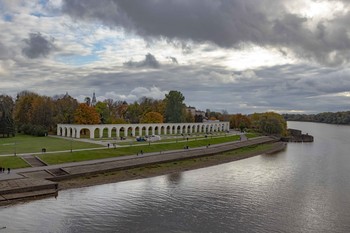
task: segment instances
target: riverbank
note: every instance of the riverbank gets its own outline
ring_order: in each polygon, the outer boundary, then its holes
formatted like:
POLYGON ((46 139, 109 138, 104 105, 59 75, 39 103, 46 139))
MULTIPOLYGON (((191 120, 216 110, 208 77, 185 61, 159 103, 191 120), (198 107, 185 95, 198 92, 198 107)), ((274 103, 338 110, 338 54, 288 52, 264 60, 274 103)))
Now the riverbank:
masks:
POLYGON ((262 136, 253 139, 217 144, 204 147, 192 148, 185 148, 181 150, 168 151, 155 153, 148 153, 96 160, 43 166, 39 167, 16 169, 9 174, 4 174, 0 176, 0 200, 1 204, 8 203, 20 199, 35 198, 39 196, 50 195, 58 195, 58 191, 63 189, 76 188, 143 178, 178 172, 210 166, 250 157, 255 155, 274 152, 285 148, 285 143, 281 142, 277 139, 272 137, 262 136))
POLYGON ((98 185, 146 178, 175 173, 207 167, 235 161, 263 154, 271 154, 285 149, 287 143, 279 142, 264 144, 246 147, 223 153, 195 158, 149 165, 130 169, 111 172, 107 172, 99 174, 87 175, 80 177, 59 181, 60 190, 93 186, 98 185))

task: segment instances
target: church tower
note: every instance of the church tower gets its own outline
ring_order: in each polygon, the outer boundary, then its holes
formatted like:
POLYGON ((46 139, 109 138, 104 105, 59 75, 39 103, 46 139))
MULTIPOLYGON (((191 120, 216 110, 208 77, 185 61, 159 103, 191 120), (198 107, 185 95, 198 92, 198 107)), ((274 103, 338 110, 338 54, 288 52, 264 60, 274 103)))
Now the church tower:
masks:
POLYGON ((93 95, 91 105, 94 106, 95 106, 97 102, 96 99, 95 92, 93 92, 93 95))

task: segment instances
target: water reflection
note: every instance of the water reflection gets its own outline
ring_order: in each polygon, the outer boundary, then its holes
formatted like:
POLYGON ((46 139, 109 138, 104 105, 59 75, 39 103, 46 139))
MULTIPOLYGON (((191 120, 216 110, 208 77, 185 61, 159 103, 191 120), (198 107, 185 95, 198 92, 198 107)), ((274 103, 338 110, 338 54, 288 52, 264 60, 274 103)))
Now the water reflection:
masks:
POLYGON ((179 184, 182 178, 182 173, 178 172, 174 173, 173 173, 166 175, 167 181, 168 179, 169 184, 175 184, 173 185, 179 184))

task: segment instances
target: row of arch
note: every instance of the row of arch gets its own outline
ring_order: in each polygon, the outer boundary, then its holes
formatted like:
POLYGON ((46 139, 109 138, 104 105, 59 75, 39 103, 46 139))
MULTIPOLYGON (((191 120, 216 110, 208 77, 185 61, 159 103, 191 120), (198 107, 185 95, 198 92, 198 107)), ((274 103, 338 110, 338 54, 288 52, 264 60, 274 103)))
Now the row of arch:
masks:
POLYGON ((62 124, 57 124, 57 135, 60 136, 67 137, 80 138, 82 133, 89 131, 89 137, 92 139, 96 137, 101 138, 105 136, 109 138, 115 137, 128 136, 159 135, 172 135, 188 133, 188 134, 195 133, 203 133, 220 132, 229 130, 229 122, 209 122, 205 123, 170 123, 148 124, 112 124, 90 125, 62 124), (107 135, 103 134, 107 131, 107 135))

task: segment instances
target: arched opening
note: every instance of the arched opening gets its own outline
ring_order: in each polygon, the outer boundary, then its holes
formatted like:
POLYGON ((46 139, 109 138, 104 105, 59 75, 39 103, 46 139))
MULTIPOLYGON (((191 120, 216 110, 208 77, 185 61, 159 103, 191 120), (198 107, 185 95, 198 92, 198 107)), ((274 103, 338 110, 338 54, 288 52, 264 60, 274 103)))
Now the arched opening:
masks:
POLYGON ((131 136, 129 137, 133 137, 136 135, 133 135, 132 127, 128 127, 126 133, 126 137, 131 136))
POLYGON ((167 126, 166 129, 166 134, 172 134, 171 131, 172 127, 171 126, 167 126))
POLYGON ((117 128, 115 127, 114 126, 111 130, 111 136, 112 138, 116 138, 117 136, 117 128))
POLYGON ((181 126, 179 124, 176 128, 176 132, 177 130, 176 134, 182 134, 181 126))
POLYGON ((133 136, 142 136, 142 131, 140 127, 138 126, 136 127, 135 128, 135 135, 133 136))
POLYGON ((97 127, 94 131, 94 138, 100 138, 100 129, 98 128, 97 127))
POLYGON ((125 137, 126 137, 127 132, 125 128, 126 127, 121 127, 119 131, 119 135, 120 139, 121 139, 125 137))
POLYGON ((148 135, 147 132, 147 130, 145 126, 144 125, 141 129, 142 133, 142 135, 148 135))
POLYGON ((187 129, 185 125, 183 126, 182 127, 182 132, 183 134, 187 133, 187 129))
POLYGON ((191 125, 188 125, 187 128, 187 133, 190 134, 192 133, 192 130, 191 125))
POLYGON ((80 128, 79 135, 80 133, 80 138, 90 138, 90 130, 87 128, 82 128, 81 130, 80 128))

